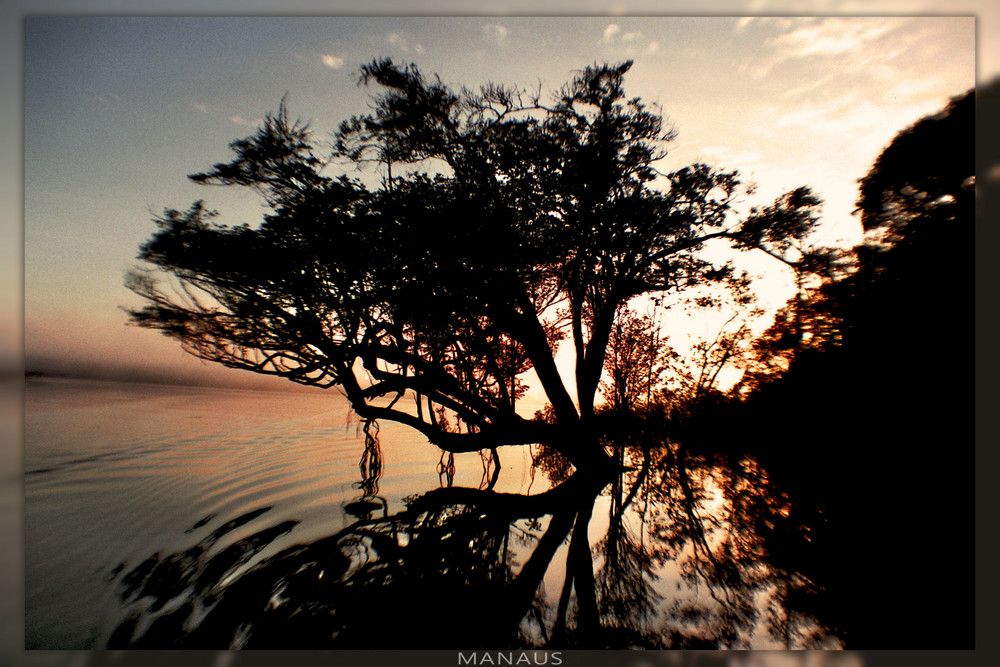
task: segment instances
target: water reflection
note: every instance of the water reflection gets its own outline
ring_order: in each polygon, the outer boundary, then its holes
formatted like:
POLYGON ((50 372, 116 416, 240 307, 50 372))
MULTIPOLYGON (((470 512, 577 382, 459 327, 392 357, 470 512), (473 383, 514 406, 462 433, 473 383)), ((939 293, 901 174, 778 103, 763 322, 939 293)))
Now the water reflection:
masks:
POLYGON ((212 546, 238 527, 267 514, 266 507, 226 523, 183 554, 155 555, 126 572, 124 565, 111 573, 130 612, 110 638, 108 647, 269 648, 565 648, 838 647, 839 637, 819 620, 823 588, 793 566, 810 546, 811 530, 787 498, 772 487, 765 472, 751 458, 731 461, 690 455, 672 444, 654 448, 621 448, 617 453, 618 473, 600 478, 583 476, 546 450, 534 451, 532 474, 545 474, 554 485, 534 496, 493 491, 501 466, 496 451, 483 457, 483 476, 478 488, 453 486, 455 461, 442 458, 439 468, 443 486, 407 500, 403 508, 390 508, 378 489, 383 464, 376 425, 367 423, 358 497, 342 509, 357 520, 334 535, 261 558, 264 547, 295 524, 287 520, 257 531, 221 549, 212 546))
MULTIPOLYGON (((247 564, 270 543, 291 531, 298 521, 283 521, 237 540, 220 550, 213 549, 223 538, 269 511, 269 506, 242 515, 225 523, 185 552, 165 556, 155 553, 135 567, 121 574, 119 581, 121 598, 133 608, 126 619, 119 624, 109 640, 109 646, 129 645, 137 634, 167 645, 183 641, 188 628, 221 599, 229 581, 237 576, 241 567, 247 564)), ((115 579, 126 567, 122 562, 111 571, 110 578, 115 579)), ((212 517, 206 517, 193 526, 192 530, 207 523, 212 517)))
POLYGON ((381 511, 384 517, 388 511, 388 505, 385 499, 379 495, 379 481, 382 477, 383 459, 378 435, 379 431, 378 421, 370 420, 365 421, 362 428, 365 438, 364 446, 365 448, 359 463, 361 481, 355 484, 355 488, 362 490, 361 496, 344 506, 344 511, 348 514, 362 520, 369 519, 375 511, 381 511))

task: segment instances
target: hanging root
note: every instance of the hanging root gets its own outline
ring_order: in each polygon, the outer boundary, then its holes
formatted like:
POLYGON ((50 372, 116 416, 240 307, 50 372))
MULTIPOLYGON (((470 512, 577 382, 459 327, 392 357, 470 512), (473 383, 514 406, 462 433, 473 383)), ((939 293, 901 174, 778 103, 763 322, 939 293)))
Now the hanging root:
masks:
POLYGON ((360 484, 364 497, 375 496, 379 491, 379 483, 383 470, 383 458, 378 437, 379 429, 378 421, 372 419, 368 419, 364 422, 363 429, 365 436, 365 449, 359 463, 362 480, 360 484))
POLYGON ((439 479, 442 486, 451 487, 453 483, 456 470, 453 453, 442 450, 441 457, 438 464, 437 471, 439 475, 439 479))
POLYGON ((485 450, 480 451, 480 455, 483 466, 483 475, 480 484, 480 489, 492 490, 496 484, 498 479, 501 467, 497 449, 492 447, 489 451, 485 450))

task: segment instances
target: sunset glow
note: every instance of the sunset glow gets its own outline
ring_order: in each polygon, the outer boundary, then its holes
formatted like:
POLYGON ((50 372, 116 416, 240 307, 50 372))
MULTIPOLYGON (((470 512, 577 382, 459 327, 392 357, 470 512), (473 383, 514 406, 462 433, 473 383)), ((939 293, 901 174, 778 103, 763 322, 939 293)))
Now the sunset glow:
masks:
MULTIPOLYGON (((135 249, 152 230, 151 215, 204 197, 225 224, 254 223, 262 212, 251 195, 196 186, 184 177, 225 158, 227 143, 246 134, 286 95, 291 113, 309 121, 319 137, 331 133, 341 119, 366 109, 366 92, 354 86, 358 66, 380 55, 413 62, 449 83, 470 84, 491 80, 550 91, 576 69, 595 61, 636 60, 627 80, 628 93, 659 103, 679 134, 661 168, 664 172, 697 161, 737 170, 760 186, 750 205, 806 184, 825 200, 820 242, 847 245, 860 240, 858 220, 852 216, 857 182, 895 132, 975 85, 974 19, 941 17, 847 18, 620 18, 612 18, 99 18, 29 18, 26 25, 25 174, 25 340, 27 369, 119 376, 282 386, 202 364, 153 333, 126 326, 122 307, 135 305, 134 297, 122 288, 123 271, 134 265, 135 249)), ((787 276, 763 258, 748 258, 747 268, 774 284, 771 308, 787 299, 787 276)))

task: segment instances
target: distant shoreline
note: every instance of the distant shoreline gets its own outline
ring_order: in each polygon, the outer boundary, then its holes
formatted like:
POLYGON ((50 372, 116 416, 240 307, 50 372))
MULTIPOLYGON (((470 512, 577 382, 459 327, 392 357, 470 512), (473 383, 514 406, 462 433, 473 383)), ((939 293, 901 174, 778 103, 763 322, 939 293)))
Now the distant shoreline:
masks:
POLYGON ((222 389, 284 394, 291 392, 299 393, 306 392, 314 394, 321 390, 312 387, 308 387, 289 382, 286 389, 263 387, 236 383, 187 381, 144 376, 140 374, 130 376, 78 373, 32 369, 24 371, 24 381, 51 380, 65 380, 91 382, 109 382, 121 384, 127 384, 204 389, 222 389))

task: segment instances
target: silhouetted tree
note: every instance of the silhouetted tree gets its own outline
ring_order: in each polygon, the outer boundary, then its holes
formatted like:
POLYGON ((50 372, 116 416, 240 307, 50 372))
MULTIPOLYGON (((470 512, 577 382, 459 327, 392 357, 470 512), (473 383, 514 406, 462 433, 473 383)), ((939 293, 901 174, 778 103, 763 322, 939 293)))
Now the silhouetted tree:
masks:
MULTIPOLYGON (((775 313, 772 324, 761 334, 749 341, 740 363, 743 373, 731 390, 731 395, 745 397, 788 372, 797 356, 831 349, 843 344, 840 315, 836 314, 828 288, 831 284, 828 279, 818 287, 797 292, 786 304, 775 313)), ((853 253, 844 252, 840 257, 839 262, 844 265, 853 257, 853 253)))
POLYGON ((284 102, 253 136, 230 144, 236 158, 190 178, 200 183, 245 186, 258 191, 269 208, 260 225, 222 226, 201 201, 185 211, 169 210, 156 220, 158 231, 141 247, 140 258, 155 268, 132 271, 126 282, 147 304, 131 312, 132 321, 180 340, 186 350, 206 360, 322 387, 340 386, 361 418, 402 421, 448 452, 477 451, 505 444, 544 443, 561 451, 580 468, 609 461, 596 439, 594 403, 619 308, 637 295, 685 290, 732 276, 731 265, 715 266, 697 255, 705 241, 727 238, 737 250, 760 250, 804 271, 812 256, 802 243, 815 225, 819 200, 803 186, 735 221, 732 206, 744 190, 738 174, 698 164, 664 175, 655 168, 673 134, 656 109, 624 94, 624 78, 632 63, 584 67, 548 102, 521 89, 488 84, 477 90, 455 90, 415 68, 379 59, 361 67, 360 83, 379 87, 370 113, 346 120, 335 134, 331 159, 320 156, 306 123, 289 121, 284 102), (515 410, 527 370, 533 369, 551 405, 552 421, 524 420, 515 410), (384 178, 372 187, 344 175, 327 175, 333 164, 379 164, 384 178), (557 369, 554 355, 562 339, 569 339, 575 353, 575 398, 557 369))
POLYGON ((617 412, 630 411, 639 400, 645 401, 659 381, 663 371, 663 357, 667 350, 659 338, 656 325, 649 316, 640 316, 624 305, 616 316, 605 361, 606 381, 602 382, 602 389, 611 409, 617 412))

